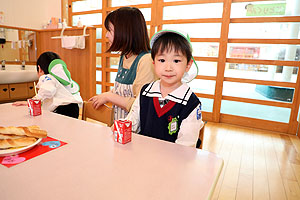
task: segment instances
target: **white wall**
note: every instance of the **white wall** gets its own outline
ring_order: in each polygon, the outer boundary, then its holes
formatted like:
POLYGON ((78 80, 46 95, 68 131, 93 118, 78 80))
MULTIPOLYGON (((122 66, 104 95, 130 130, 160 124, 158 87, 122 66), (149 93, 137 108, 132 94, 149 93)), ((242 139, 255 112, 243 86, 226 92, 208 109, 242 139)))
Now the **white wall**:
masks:
POLYGON ((4 25, 20 27, 31 28, 41 29, 43 25, 45 25, 52 17, 61 18, 61 0, 0 0, 0 11, 4 12, 4 23, 1 23, 4 25))

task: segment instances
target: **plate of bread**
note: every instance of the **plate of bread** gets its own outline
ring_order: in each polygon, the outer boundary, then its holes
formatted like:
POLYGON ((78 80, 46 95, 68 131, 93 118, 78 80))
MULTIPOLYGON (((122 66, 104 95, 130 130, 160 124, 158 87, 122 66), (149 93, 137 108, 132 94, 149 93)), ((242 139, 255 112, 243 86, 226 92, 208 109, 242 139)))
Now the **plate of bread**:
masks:
POLYGON ((41 142, 42 138, 48 137, 47 136, 47 131, 43 130, 38 126, 34 125, 35 126, 19 127, 10 126, 8 127, 1 127, 0 125, 0 157, 4 156, 8 156, 18 154, 29 150, 41 142))

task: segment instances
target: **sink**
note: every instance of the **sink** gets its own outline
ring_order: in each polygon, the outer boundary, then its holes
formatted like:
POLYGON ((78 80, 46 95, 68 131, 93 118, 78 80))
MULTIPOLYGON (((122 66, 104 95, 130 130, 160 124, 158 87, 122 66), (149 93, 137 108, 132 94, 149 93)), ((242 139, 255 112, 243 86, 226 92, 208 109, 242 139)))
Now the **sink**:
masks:
POLYGON ((6 65, 4 71, 1 66, 0 64, 0 84, 6 84, 17 83, 30 82, 38 80, 37 72, 36 67, 35 65, 26 65, 24 70, 21 65, 6 65))

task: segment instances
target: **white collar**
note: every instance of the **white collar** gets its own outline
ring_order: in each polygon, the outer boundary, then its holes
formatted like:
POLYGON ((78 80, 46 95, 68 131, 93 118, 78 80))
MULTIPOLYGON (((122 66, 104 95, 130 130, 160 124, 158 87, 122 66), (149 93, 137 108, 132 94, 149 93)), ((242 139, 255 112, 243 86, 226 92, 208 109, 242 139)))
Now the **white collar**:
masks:
POLYGON ((186 83, 182 83, 182 85, 173 91, 164 98, 162 97, 160 89, 160 80, 157 80, 157 81, 150 83, 146 88, 142 95, 149 97, 157 97, 160 99, 167 99, 181 104, 186 105, 189 99, 192 94, 192 92, 190 88, 186 83))

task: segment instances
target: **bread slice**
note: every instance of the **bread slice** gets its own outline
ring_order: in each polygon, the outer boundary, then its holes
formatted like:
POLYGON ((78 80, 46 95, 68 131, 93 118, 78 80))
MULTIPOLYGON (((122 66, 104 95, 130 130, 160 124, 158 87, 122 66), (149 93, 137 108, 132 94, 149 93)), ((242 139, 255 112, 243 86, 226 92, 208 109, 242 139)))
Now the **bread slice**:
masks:
POLYGON ((39 138, 43 138, 47 136, 47 132, 43 130, 39 129, 39 127, 38 126, 20 127, 16 127, 11 126, 7 127, 0 127, 0 134, 8 135, 12 135, 25 136, 39 138))
POLYGON ((11 148, 21 147, 28 146, 36 142, 37 140, 36 138, 32 137, 22 137, 24 138, 10 139, 0 139, 0 149, 4 149, 11 148))
POLYGON ((25 137, 27 136, 18 135, 14 135, 4 134, 0 134, 0 139, 16 139, 25 137))

